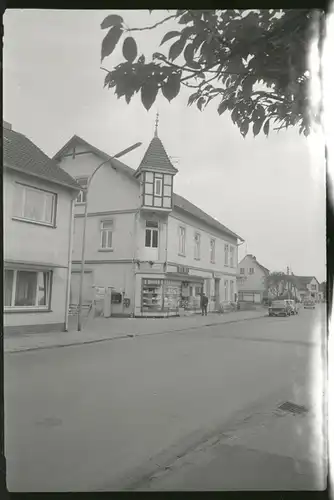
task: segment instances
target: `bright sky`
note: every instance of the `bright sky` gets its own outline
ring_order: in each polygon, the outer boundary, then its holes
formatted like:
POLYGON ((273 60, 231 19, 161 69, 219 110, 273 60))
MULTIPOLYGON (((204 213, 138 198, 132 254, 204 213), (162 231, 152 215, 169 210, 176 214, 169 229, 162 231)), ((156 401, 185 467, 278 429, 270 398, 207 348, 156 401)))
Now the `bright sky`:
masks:
MULTIPOLYGON (((315 275, 320 282, 326 278, 325 233, 325 170, 323 157, 316 142, 299 135, 298 129, 271 133, 269 137, 242 137, 228 115, 218 116, 215 100, 201 113, 195 106, 187 107, 188 89, 182 91, 178 97, 170 103, 163 97, 159 97, 148 113, 141 104, 139 94, 127 105, 124 99, 117 100, 112 91, 103 88, 105 73, 100 68, 100 51, 102 39, 107 32, 100 29, 100 22, 111 13, 122 15, 128 27, 141 27, 153 24, 169 14, 163 11, 152 12, 151 16, 147 10, 79 11, 7 10, 4 16, 4 119, 12 124, 14 129, 26 135, 50 156, 54 155, 75 133, 107 153, 113 154, 140 140, 144 145, 121 160, 133 167, 137 167, 153 135, 156 111, 160 113, 159 135, 169 155, 177 158, 179 172, 175 179, 175 191, 184 196, 244 238, 247 243, 247 252, 255 255, 259 262, 273 271, 286 269, 288 265, 296 275, 315 275)), ((179 26, 169 22, 154 30, 134 33, 140 52, 148 56, 159 49, 159 44, 164 33, 179 26)), ((112 56, 104 60, 102 65, 109 69, 123 60, 120 45, 112 56)), ((246 245, 239 248, 240 259, 245 255, 246 245)))

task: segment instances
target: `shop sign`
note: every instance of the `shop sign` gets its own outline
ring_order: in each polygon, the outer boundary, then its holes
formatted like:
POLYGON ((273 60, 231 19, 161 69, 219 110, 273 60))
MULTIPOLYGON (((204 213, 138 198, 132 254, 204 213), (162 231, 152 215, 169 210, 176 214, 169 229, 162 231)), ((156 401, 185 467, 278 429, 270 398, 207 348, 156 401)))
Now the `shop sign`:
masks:
POLYGON ((189 274, 189 267, 183 266, 177 266, 177 273, 182 274, 189 274))

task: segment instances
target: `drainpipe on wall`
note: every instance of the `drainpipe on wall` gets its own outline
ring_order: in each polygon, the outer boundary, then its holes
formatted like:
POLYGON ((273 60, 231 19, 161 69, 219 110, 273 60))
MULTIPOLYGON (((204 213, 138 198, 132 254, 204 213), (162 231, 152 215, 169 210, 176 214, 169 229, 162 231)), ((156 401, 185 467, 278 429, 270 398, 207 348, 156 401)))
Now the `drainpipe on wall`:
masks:
POLYGON ((166 225, 166 230, 165 247, 165 257, 166 267, 166 271, 167 273, 168 259, 168 225, 169 215, 167 215, 167 221, 165 225, 166 225))
POLYGON ((72 261, 73 239, 74 212, 74 207, 75 199, 72 199, 71 203, 70 216, 69 239, 68 263, 68 270, 66 290, 65 307, 65 316, 64 331, 67 332, 68 330, 69 315, 70 295, 70 287, 71 277, 72 261))
POLYGON ((136 261, 135 263, 137 256, 137 218, 140 211, 140 209, 139 209, 135 212, 134 216, 134 220, 133 239, 133 276, 134 280, 132 294, 131 301, 132 299, 133 309, 133 316, 135 313, 135 307, 136 287, 136 261))

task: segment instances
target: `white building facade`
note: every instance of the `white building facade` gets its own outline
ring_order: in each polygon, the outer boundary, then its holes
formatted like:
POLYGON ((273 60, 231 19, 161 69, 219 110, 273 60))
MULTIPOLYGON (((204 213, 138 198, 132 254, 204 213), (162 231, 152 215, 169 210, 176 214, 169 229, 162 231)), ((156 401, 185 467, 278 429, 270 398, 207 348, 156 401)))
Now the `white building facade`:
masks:
MULTIPOLYGON (((171 163, 160 139, 156 135, 152 140, 138 169, 134 171, 122 163, 113 159, 101 168, 92 182, 89 192, 84 288, 84 298, 87 303, 95 300, 94 289, 111 289, 111 315, 155 317, 178 315, 184 310, 194 312, 199 310, 201 293, 205 292, 209 298, 209 311, 218 310, 221 303, 236 300, 236 276, 238 257, 238 240, 242 240, 238 235, 173 191, 173 180, 178 171, 171 163)), ((75 135, 55 156, 60 166, 82 184, 83 190, 77 201, 75 212, 75 228, 72 261, 71 300, 75 305, 78 301, 79 289, 80 258, 81 254, 85 199, 84 189, 89 177, 98 165, 109 158, 106 154, 75 135)))

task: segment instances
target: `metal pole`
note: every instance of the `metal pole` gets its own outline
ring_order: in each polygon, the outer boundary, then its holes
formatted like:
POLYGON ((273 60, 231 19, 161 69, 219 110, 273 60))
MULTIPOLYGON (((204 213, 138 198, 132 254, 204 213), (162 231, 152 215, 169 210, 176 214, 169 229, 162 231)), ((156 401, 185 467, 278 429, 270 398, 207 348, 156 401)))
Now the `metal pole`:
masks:
MULTIPOLYGON (((86 233, 87 216, 88 210, 88 198, 89 188, 90 182, 95 172, 94 172, 90 178, 87 184, 86 198, 84 218, 83 229, 82 249, 81 262, 81 272, 80 276, 79 295, 79 302, 78 319, 77 330, 81 332, 82 324, 82 309, 83 289, 83 285, 85 266, 85 255, 86 233)), ((103 165, 101 164, 98 168, 103 165)))
POLYGON ((139 147, 142 143, 139 142, 129 147, 104 161, 96 167, 89 179, 87 184, 85 209, 84 218, 83 234, 82 243, 81 268, 80 280, 79 291, 79 306, 78 315, 77 330, 81 332, 82 326, 82 312, 83 290, 83 286, 85 266, 85 257, 86 235, 86 227, 87 223, 88 207, 89 189, 93 178, 97 171, 104 165, 113 159, 118 158, 139 147))

